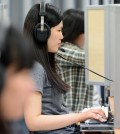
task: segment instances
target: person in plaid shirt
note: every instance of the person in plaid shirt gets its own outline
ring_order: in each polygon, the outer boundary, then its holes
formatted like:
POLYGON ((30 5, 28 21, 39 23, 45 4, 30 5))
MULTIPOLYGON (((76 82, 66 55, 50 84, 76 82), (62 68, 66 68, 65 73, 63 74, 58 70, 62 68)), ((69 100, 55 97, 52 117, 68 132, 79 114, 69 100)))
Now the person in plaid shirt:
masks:
POLYGON ((55 56, 57 72, 61 77, 70 87, 70 88, 69 92, 66 93, 64 97, 65 105, 66 105, 76 112, 83 110, 85 108, 92 107, 93 105, 93 86, 91 85, 87 85, 85 81, 85 69, 80 67, 80 66, 73 63, 77 63, 83 66, 85 66, 85 52, 83 48, 84 46, 84 14, 82 11, 75 9, 67 9, 63 14, 63 34, 64 38, 62 42, 63 42, 61 46, 65 51, 66 52, 62 52, 60 49, 56 54, 56 58, 55 56), (64 58, 62 58, 58 55, 60 55, 64 58))

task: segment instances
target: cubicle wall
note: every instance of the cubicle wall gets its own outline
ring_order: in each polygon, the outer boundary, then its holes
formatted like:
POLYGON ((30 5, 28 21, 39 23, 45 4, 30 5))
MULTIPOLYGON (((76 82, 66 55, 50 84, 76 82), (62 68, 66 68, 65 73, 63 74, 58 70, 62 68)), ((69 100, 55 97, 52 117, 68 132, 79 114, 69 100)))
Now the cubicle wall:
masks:
POLYGON ((85 40, 86 60, 86 68, 88 68, 103 76, 104 76, 110 80, 106 79, 88 71, 86 71, 86 79, 87 83, 93 84, 97 84, 101 85, 110 86, 110 96, 114 96, 115 106, 115 127, 120 128, 120 102, 120 91, 120 50, 120 5, 114 5, 110 4, 112 5, 98 6, 91 6, 86 8, 85 13, 85 40))
POLYGON ((109 11, 109 15, 110 30, 109 35, 110 33, 110 75, 112 76, 109 76, 115 80, 113 81, 115 82, 111 83, 111 95, 114 95, 115 107, 114 112, 115 110, 115 128, 120 128, 120 5, 111 5, 109 11))

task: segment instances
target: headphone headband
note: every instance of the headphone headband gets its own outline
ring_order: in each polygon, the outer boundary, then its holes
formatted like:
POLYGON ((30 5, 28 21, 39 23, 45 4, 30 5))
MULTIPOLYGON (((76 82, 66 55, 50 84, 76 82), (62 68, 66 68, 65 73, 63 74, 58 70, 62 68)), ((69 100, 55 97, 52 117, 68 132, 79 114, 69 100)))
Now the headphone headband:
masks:
POLYGON ((45 13, 46 9, 45 11, 45 4, 43 0, 40 5, 40 13, 43 13, 41 12, 45 13))
POLYGON ((41 24, 41 31, 45 30, 44 29, 45 16, 45 5, 43 0, 40 5, 40 13, 39 11, 40 18, 41 22, 40 20, 41 24))
POLYGON ((34 35, 36 40, 40 42, 44 42, 47 41, 48 38, 50 34, 50 28, 45 22, 46 12, 45 8, 46 10, 46 4, 45 6, 44 2, 43 0, 40 4, 40 9, 39 13, 40 19, 40 23, 36 24, 34 31, 34 35))

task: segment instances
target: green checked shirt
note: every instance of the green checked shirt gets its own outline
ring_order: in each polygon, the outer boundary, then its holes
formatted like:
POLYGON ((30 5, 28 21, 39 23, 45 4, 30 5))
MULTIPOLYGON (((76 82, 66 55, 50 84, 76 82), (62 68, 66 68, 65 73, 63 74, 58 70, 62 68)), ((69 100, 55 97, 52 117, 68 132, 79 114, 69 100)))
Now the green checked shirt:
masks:
POLYGON ((79 63, 77 64, 81 65, 85 66, 85 54, 84 50, 81 49, 76 45, 66 42, 67 43, 63 43, 61 47, 62 48, 66 51, 64 52, 63 52, 60 50, 59 49, 55 57, 56 63, 56 68, 58 73, 61 77, 63 81, 64 81, 70 86, 70 90, 66 93, 64 97, 65 105, 66 105, 71 108, 72 108, 72 111, 77 112, 83 110, 84 108, 88 108, 93 106, 93 86, 90 86, 86 85, 85 80, 85 69, 84 69, 74 63, 79 63), (64 58, 61 58, 58 54, 62 56, 64 58))

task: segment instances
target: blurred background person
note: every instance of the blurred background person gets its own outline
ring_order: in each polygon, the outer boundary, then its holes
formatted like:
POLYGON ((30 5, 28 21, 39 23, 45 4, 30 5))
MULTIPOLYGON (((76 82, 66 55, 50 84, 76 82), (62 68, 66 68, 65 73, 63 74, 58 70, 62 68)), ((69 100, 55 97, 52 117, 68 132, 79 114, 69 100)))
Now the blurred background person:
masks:
MULTIPOLYGON (((11 26, 7 27, 0 26, 0 134, 14 134, 12 126, 12 121, 17 121, 23 118, 23 109, 25 100, 29 95, 32 92, 34 83, 31 77, 31 75, 30 70, 33 65, 34 60, 33 59, 33 54, 29 44, 28 43, 23 37, 19 31, 15 28, 11 26)), ((15 133, 19 134, 20 132, 15 133)))
POLYGON ((87 85, 85 81, 85 69, 78 65, 85 66, 85 54, 84 47, 85 41, 84 36, 85 38, 84 31, 84 12, 77 9, 67 9, 63 14, 63 30, 62 28, 64 39, 63 37, 61 49, 62 48, 66 51, 64 52, 63 52, 60 50, 59 49, 56 55, 56 65, 58 74, 60 75, 63 81, 69 85, 70 85, 70 90, 64 95, 65 105, 66 105, 76 112, 83 110, 85 108, 92 107, 93 105, 93 86, 91 85, 87 85), (64 58, 61 58, 58 54, 62 56, 64 58), (76 63, 80 65, 73 64, 76 63))

